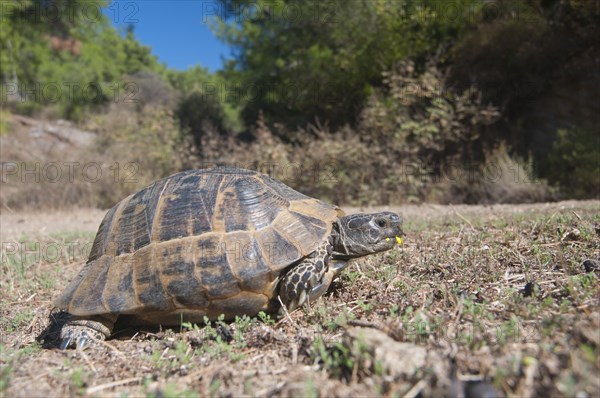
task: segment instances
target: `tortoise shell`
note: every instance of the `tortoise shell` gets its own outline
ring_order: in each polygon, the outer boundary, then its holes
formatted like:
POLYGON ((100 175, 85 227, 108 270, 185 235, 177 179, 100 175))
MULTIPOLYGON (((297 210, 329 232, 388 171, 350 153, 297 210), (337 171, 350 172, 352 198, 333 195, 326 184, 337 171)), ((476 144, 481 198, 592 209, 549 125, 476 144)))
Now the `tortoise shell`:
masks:
POLYGON ((337 207, 304 195, 262 173, 234 168, 217 168, 182 172, 158 181, 119 202, 105 216, 96 235, 88 261, 76 278, 56 300, 55 305, 76 316, 111 314, 132 314, 148 322, 177 323, 183 318, 201 321, 205 315, 212 319, 223 313, 228 318, 244 314, 255 314, 262 310, 269 310, 276 295, 278 278, 286 268, 313 252, 321 242, 330 235, 333 223, 343 214, 337 207))

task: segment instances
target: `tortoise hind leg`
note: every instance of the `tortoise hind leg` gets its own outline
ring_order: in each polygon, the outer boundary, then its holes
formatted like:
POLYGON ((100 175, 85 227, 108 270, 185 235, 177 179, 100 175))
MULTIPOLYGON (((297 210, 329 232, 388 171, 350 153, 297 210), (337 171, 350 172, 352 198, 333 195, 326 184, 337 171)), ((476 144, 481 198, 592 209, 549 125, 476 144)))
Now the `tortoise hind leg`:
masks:
POLYGON ((299 307, 308 301, 313 301, 325 293, 335 275, 329 275, 328 268, 329 259, 332 251, 332 247, 329 241, 325 241, 312 253, 289 270, 280 283, 279 291, 279 295, 286 308, 290 312, 299 307))
POLYGON ((112 332, 117 315, 109 314, 104 315, 84 318, 82 317, 74 317, 63 326, 61 332, 61 342, 60 349, 64 350, 71 347, 75 347, 80 349, 86 346, 90 340, 105 340, 112 332))

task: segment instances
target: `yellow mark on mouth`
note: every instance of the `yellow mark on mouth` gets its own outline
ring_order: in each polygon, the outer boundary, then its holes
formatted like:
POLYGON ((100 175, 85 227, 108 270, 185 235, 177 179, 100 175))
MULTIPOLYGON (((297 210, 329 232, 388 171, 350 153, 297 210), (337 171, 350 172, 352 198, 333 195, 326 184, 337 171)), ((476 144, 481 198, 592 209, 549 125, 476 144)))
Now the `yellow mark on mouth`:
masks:
MULTIPOLYGON (((403 244, 403 239, 400 237, 396 236, 395 238, 397 243, 401 245, 403 244)), ((389 241, 390 241, 390 238, 389 237, 384 240, 389 241)))

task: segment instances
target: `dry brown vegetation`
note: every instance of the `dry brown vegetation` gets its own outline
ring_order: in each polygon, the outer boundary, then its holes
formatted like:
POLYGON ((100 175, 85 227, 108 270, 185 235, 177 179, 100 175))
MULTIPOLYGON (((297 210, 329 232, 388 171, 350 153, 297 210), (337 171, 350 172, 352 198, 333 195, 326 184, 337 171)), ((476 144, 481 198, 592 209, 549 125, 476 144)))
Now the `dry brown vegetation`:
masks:
POLYGON ((474 142, 487 133, 485 125, 496 117, 495 110, 471 98, 475 94, 467 92, 452 100, 436 98, 435 88, 440 84, 439 72, 433 69, 420 78, 390 73, 390 95, 397 96, 398 104, 390 110, 386 108, 384 99, 373 97, 371 105, 363 112, 361 125, 355 129, 346 127, 331 132, 326 125, 317 124, 291 131, 280 125, 268 126, 261 116, 245 137, 223 133, 209 123, 204 123, 194 137, 182 128, 170 108, 151 103, 137 107, 118 104, 103 113, 92 114, 78 126, 62 121, 51 122, 14 115, 8 112, 2 112, 3 132, 0 136, 0 150, 2 158, 0 203, 4 209, 60 209, 68 206, 108 208, 126 196, 155 180, 185 169, 226 165, 263 171, 306 194, 342 205, 366 206, 409 203, 511 203, 538 202, 556 199, 555 192, 544 180, 534 180, 530 164, 510 155, 507 147, 490 144, 481 149, 474 142), (405 96, 410 85, 431 87, 412 96, 405 96), (418 110, 418 117, 403 114, 405 103, 418 110))
POLYGON ((121 329, 105 344, 95 344, 82 352, 56 350, 55 330, 48 329, 52 315, 51 302, 83 265, 102 212, 81 210, 52 213, 2 213, 3 237, 0 320, 2 354, 0 358, 0 396, 12 396, 417 396, 459 395, 457 388, 473 387, 482 379, 504 396, 598 396, 599 392, 600 269, 600 201, 530 205, 454 206, 423 205, 394 208, 405 215, 408 240, 402 248, 360 260, 348 268, 323 299, 276 322, 269 317, 245 318, 232 323, 214 322, 209 325, 184 325, 176 329, 121 329), (54 223, 69 213, 71 222, 54 223))

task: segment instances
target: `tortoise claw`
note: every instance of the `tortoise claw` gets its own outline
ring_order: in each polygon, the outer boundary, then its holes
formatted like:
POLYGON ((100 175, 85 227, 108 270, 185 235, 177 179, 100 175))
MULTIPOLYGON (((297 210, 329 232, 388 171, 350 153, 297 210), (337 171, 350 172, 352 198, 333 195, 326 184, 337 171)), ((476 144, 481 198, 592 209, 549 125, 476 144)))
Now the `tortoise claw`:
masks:
POLYGON ((93 327, 98 328, 97 322, 91 321, 82 321, 86 324, 76 323, 81 321, 76 321, 64 326, 61 332, 62 341, 60 345, 60 350, 65 350, 70 348, 81 349, 86 348, 93 340, 103 340, 106 336, 103 330, 94 329, 93 327))
POLYGON ((297 304, 298 307, 302 306, 306 301, 308 296, 306 290, 302 290, 300 293, 297 304))
POLYGON ((60 350, 66 350, 71 344, 73 340, 73 332, 71 331, 69 331, 65 337, 63 339, 60 346, 60 350))
POLYGON ((83 349, 86 346, 90 339, 87 333, 85 332, 84 331, 77 341, 76 347, 79 351, 79 349, 83 349))
MULTIPOLYGON (((60 346, 60 350, 65 350, 72 346, 74 342, 75 338, 75 334, 70 330, 63 339, 60 346)), ((86 346, 90 339, 89 335, 84 331, 76 340, 75 345, 76 349, 82 349, 86 346)))
POLYGON ((287 303, 286 308, 288 312, 291 312, 300 307, 306 302, 309 296, 308 295, 306 290, 301 290, 298 298, 292 300, 287 303))
MULTIPOLYGON (((285 307, 289 313, 293 311, 299 306, 297 298, 288 302, 285 306, 285 307)), ((281 313, 284 314, 285 312, 282 307, 281 313)))

